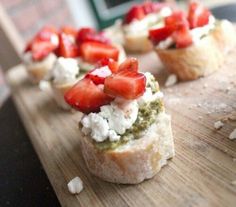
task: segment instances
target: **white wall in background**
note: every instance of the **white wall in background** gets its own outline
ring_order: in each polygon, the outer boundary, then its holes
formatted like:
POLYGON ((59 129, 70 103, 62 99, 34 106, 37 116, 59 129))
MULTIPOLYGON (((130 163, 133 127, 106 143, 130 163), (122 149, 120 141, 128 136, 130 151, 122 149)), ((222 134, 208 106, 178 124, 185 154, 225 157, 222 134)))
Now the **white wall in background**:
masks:
POLYGON ((70 10, 75 21, 76 26, 79 27, 87 26, 92 27, 97 27, 97 22, 92 10, 92 8, 91 8, 88 0, 66 0, 68 4, 70 10))

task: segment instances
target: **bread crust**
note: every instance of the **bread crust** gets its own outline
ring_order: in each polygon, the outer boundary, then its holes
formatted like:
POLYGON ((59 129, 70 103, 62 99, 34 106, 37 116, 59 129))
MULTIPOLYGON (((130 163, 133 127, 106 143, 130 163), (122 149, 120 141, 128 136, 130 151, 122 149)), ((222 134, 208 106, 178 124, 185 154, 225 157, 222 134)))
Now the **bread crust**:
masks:
POLYGON ((102 151, 97 149, 93 143, 92 139, 87 136, 82 136, 81 141, 81 147, 83 156, 87 166, 90 172, 96 176, 106 181, 115 183, 132 184, 136 184, 142 182, 143 180, 152 178, 159 170, 160 172, 161 167, 167 164, 167 159, 174 157, 174 146, 171 127, 171 123, 170 116, 162 112, 157 116, 156 123, 149 127, 145 135, 138 139, 133 140, 124 145, 120 146, 114 150, 110 150, 102 151))
POLYGON ((140 53, 144 53, 149 51, 153 49, 153 46, 151 42, 148 38, 148 35, 146 34, 125 34, 124 37, 124 46, 127 51, 140 53))
POLYGON ((197 43, 189 47, 181 49, 162 49, 154 48, 157 54, 168 71, 177 75, 180 80, 194 80, 200 77, 209 75, 220 68, 224 61, 225 56, 229 49, 235 45, 235 32, 233 27, 231 23, 224 25, 226 24, 219 23, 210 34, 203 38, 197 43), (225 31, 226 28, 229 28, 229 30, 225 31))
POLYGON ((37 84, 42 80, 44 79, 44 78, 52 68, 57 58, 54 54, 50 53, 52 54, 47 55, 49 56, 47 57, 41 61, 36 62, 30 61, 29 62, 28 57, 26 60, 23 56, 23 61, 25 65, 27 71, 30 79, 32 83, 37 84))

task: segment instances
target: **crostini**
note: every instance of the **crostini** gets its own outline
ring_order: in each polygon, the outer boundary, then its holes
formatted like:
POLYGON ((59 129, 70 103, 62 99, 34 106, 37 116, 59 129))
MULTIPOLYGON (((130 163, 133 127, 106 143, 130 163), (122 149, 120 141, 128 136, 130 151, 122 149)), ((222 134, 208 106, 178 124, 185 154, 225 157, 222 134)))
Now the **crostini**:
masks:
POLYGON ((165 25, 161 27, 149 30, 149 37, 153 44, 154 48, 160 59, 166 68, 168 70, 172 73, 176 74, 180 80, 193 80, 203 76, 207 76, 217 70, 223 63, 225 56, 230 49, 235 46, 236 40, 235 36, 236 36, 235 30, 232 24, 226 20, 221 21, 215 19, 209 10, 199 3, 195 1, 192 1, 189 6, 188 13, 181 11, 175 11, 169 16, 164 19, 165 25))
POLYGON ((146 179, 150 179, 166 164, 168 159, 174 157, 174 145, 173 141, 170 116, 166 114, 162 99, 163 95, 159 88, 158 84, 150 73, 142 73, 138 72, 138 61, 134 58, 129 58, 119 65, 117 62, 104 60, 100 62, 100 66, 88 73, 69 90, 65 93, 65 101, 74 108, 84 113, 84 115, 80 121, 79 126, 81 134, 80 140, 82 153, 87 166, 90 172, 95 175, 106 181, 117 183, 134 184, 139 183, 146 179))
POLYGON ((61 27, 58 31, 55 27, 47 26, 40 30, 32 40, 27 44, 23 57, 23 61, 25 64, 30 77, 35 83, 37 83, 44 78, 52 67, 55 62, 57 58, 61 57, 68 58, 72 58, 76 59, 81 70, 85 72, 93 68, 95 63, 99 60, 103 58, 111 58, 117 61, 122 61, 126 56, 123 47, 117 44, 113 44, 109 39, 103 35, 103 32, 98 32, 91 28, 84 28, 78 29, 71 27, 67 26, 61 27))
POLYGON ((145 2, 137 5, 133 6, 127 13, 124 18, 122 28, 124 36, 124 45, 125 49, 131 52, 145 52, 149 51, 153 48, 152 44, 148 38, 148 31, 149 29, 163 24, 163 18, 170 15, 172 12, 172 10, 170 6, 164 3, 160 3, 148 1, 145 2))
POLYGON ((23 63, 24 63, 28 73, 30 80, 34 83, 39 83, 39 81, 43 79, 48 72, 52 67, 56 59, 56 54, 55 56, 54 52, 58 46, 59 42, 58 36, 58 32, 56 28, 52 26, 45 26, 29 41, 25 48, 24 53, 22 57, 23 63))

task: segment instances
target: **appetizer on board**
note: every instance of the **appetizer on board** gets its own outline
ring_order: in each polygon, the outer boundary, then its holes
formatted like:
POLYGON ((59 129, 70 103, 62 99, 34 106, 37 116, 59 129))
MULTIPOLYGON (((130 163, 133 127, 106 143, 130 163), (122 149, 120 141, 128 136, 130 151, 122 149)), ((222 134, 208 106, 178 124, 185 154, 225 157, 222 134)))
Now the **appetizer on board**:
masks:
POLYGON ((161 169, 161 167, 167 164, 167 160, 174 156, 174 146, 171 125, 171 120, 170 116, 166 114, 162 99, 163 95, 155 78, 148 72, 144 73, 138 72, 138 61, 134 58, 129 58, 119 65, 115 60, 107 59, 101 60, 97 67, 88 73, 69 90, 65 93, 65 99, 68 104, 74 108, 84 113, 82 118, 79 123, 81 147, 82 153, 87 166, 90 172, 95 175, 106 181, 117 183, 135 184, 151 178, 161 169))
POLYGON ((152 29, 149 30, 149 37, 153 44, 156 52, 167 70, 177 75, 180 80, 193 80, 210 74, 219 69, 219 67, 223 64, 225 56, 231 48, 235 46, 236 40, 235 36, 236 36, 235 30, 232 24, 226 20, 218 20, 214 18, 210 11, 198 2, 193 0, 189 5, 188 12, 180 11, 181 10, 175 11, 169 16, 164 18, 165 25, 158 28, 152 29))
POLYGON ((55 51, 57 48, 59 44, 58 31, 55 27, 51 26, 44 26, 28 43, 24 51, 22 58, 28 73, 30 80, 34 83, 39 83, 39 81, 43 79, 48 72, 52 67, 56 59, 55 51))
POLYGON ((151 42, 148 38, 148 31, 150 28, 154 28, 160 25, 163 25, 163 18, 170 15, 172 11, 171 7, 167 4, 148 1, 132 6, 124 17, 123 22, 121 20, 117 21, 114 25, 104 30, 105 34, 110 37, 114 41, 124 45, 125 49, 130 52, 146 52, 151 51, 153 47, 151 42))
POLYGON ((67 26, 62 27, 58 30, 54 27, 50 26, 46 26, 41 29, 31 41, 27 45, 23 57, 23 61, 25 64, 30 77, 33 82, 37 83, 46 77, 48 73, 52 68, 57 58, 61 57, 66 58, 72 58, 76 59, 81 70, 85 72, 93 68, 95 63, 102 58, 111 58, 117 61, 122 61, 126 56, 122 46, 117 44, 113 44, 108 38, 104 36, 103 32, 98 32, 94 29, 85 27, 78 30, 75 28, 67 26))

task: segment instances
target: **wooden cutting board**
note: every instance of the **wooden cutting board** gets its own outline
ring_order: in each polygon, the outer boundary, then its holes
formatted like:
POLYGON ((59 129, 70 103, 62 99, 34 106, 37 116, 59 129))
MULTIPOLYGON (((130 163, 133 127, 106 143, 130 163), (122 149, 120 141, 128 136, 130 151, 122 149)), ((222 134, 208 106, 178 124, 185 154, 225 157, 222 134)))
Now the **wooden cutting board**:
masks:
MULTIPOLYGON (((102 206, 133 206, 137 207, 150 206, 184 206, 193 206, 236 207, 236 185, 233 184, 236 179, 236 141, 229 140, 229 135, 236 126, 236 122, 228 118, 235 119, 236 105, 236 49, 228 57, 225 64, 220 71, 208 77, 190 82, 180 83, 168 88, 163 88, 167 112, 172 114, 172 123, 175 142, 176 156, 152 179, 137 185, 121 185, 105 182, 93 176, 89 173, 81 156, 77 123, 82 114, 66 112, 57 107, 50 95, 45 93, 29 83, 24 67, 20 65, 10 70, 7 76, 12 90, 12 94, 22 120, 31 140, 62 206, 72 207, 77 206, 93 207, 102 206), (66 183, 77 175, 84 181, 84 190, 78 195, 71 195, 68 191, 66 183), (219 130, 214 130, 214 122, 224 119, 226 124, 219 130)), ((162 86, 167 73, 163 70, 155 54, 151 53, 146 55, 139 56, 141 68, 146 71, 151 71, 156 75, 162 86)))

